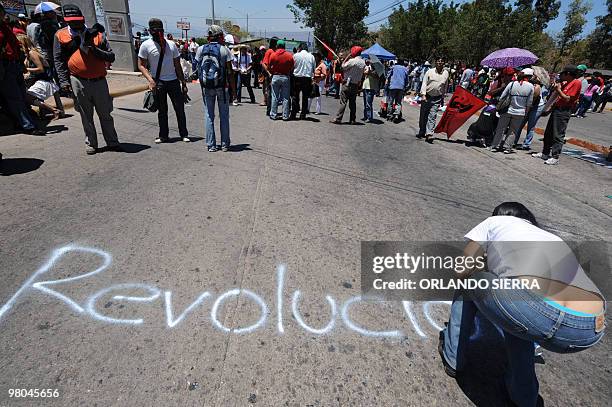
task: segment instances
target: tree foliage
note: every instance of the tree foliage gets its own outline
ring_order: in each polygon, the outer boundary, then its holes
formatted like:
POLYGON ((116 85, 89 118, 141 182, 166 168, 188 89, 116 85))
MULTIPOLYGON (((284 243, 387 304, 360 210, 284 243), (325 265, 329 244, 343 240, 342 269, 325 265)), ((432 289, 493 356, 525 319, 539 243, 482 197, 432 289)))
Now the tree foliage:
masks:
POLYGON ((584 62, 610 65, 612 19, 610 15, 612 0, 607 0, 609 11, 607 16, 599 17, 597 29, 590 37, 592 46, 585 47, 586 41, 581 36, 585 22, 585 15, 590 11, 590 3, 584 0, 572 0, 566 15, 566 25, 559 35, 552 36, 544 31, 550 22, 559 16, 560 0, 475 0, 458 3, 439 0, 412 0, 404 7, 400 6, 395 9, 381 29, 378 37, 383 46, 403 57, 425 60, 439 55, 451 60, 477 64, 489 53, 499 48, 514 47, 529 49, 550 65, 572 58, 577 58, 584 62))
POLYGON ((364 42, 368 36, 368 31, 363 19, 368 15, 369 0, 294 0, 292 4, 286 6, 294 13, 295 21, 314 29, 315 35, 323 41, 339 49, 345 49, 355 44, 364 42))

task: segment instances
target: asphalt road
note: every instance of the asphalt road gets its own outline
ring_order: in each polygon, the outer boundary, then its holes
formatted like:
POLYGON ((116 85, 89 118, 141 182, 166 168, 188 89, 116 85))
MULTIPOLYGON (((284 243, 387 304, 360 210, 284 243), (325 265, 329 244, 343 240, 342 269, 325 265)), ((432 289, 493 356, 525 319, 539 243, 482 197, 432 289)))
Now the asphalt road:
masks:
MULTIPOLYGON (((355 298, 360 295, 360 240, 458 240, 503 201, 521 201, 530 208, 545 227, 570 240, 609 239, 612 214, 612 171, 565 155, 558 166, 547 166, 523 153, 506 156, 437 139, 432 146, 415 138, 417 109, 405 108, 405 123, 333 126, 325 115, 307 122, 270 122, 259 105, 231 107, 233 152, 207 153, 203 137, 202 102, 192 85, 192 104, 186 108, 193 143, 152 144, 158 130, 155 115, 140 111, 142 94, 116 99, 115 126, 129 153, 106 152, 86 157, 78 115, 57 123, 57 133, 42 137, 19 135, 0 137, 0 148, 6 159, 0 186, 0 406, 41 405, 39 400, 8 398, 9 388, 58 388, 59 399, 46 399, 44 405, 81 406, 194 406, 455 406, 504 404, 500 381, 504 359, 494 338, 474 348, 474 380, 459 383, 445 375, 437 354, 437 333, 448 314, 447 304, 366 303, 355 298)), ((545 354, 546 364, 537 366, 542 396, 549 406, 610 406, 612 340, 607 335, 596 347, 574 355, 545 354)), ((324 99, 324 112, 334 112, 337 101, 324 99)), ((172 115, 173 136, 178 137, 172 115)))

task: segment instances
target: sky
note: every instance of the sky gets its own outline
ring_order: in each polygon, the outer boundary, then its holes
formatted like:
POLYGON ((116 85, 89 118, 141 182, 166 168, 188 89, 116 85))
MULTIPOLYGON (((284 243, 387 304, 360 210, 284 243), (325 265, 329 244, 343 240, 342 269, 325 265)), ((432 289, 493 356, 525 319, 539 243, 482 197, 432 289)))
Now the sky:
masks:
MULTIPOLYGON (((294 34, 295 38, 304 39, 309 29, 294 23, 293 15, 287 8, 288 0, 216 0, 215 5, 215 18, 230 19, 246 31, 246 14, 249 14, 249 31, 254 35, 286 33, 294 34)), ((203 33, 206 26, 204 19, 211 16, 211 0, 180 0, 175 3, 164 0, 129 0, 131 15, 133 23, 145 25, 150 17, 158 17, 167 22, 166 26, 177 32, 176 23, 182 17, 191 22, 193 30, 190 34, 199 35, 203 33)), ((398 2, 393 0, 370 0, 369 8, 371 16, 365 19, 366 23, 378 20, 391 14, 392 8, 374 15, 372 14, 398 2)), ((586 34, 592 31, 596 25, 595 18, 606 13, 606 7, 605 0, 591 0, 593 7, 591 12, 587 16, 587 22, 584 33, 586 34)), ((563 0, 559 17, 550 23, 547 31, 552 33, 560 31, 564 25, 564 14, 570 0, 563 0)), ((385 20, 368 26, 372 29, 377 29, 385 20)), ((403 1, 402 5, 406 5, 409 1, 403 1)))

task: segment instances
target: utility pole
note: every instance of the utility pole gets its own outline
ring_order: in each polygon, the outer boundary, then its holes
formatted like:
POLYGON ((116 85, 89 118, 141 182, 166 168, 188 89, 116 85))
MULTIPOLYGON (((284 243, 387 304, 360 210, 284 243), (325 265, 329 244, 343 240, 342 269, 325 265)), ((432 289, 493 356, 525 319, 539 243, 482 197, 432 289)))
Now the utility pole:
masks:
POLYGON ((249 28, 249 15, 250 14, 246 13, 246 28, 247 36, 250 37, 249 28))
POLYGON ((212 20, 213 25, 216 24, 215 21, 215 4, 214 0, 211 0, 212 14, 212 18, 213 22, 212 20))

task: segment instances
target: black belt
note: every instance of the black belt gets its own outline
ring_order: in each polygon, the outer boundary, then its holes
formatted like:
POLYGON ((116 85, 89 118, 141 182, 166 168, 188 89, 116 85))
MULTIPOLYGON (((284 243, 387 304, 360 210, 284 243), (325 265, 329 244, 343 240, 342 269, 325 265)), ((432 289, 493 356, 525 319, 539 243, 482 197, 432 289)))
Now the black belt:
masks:
POLYGON ((99 81, 105 79, 105 77, 91 78, 86 78, 80 77, 76 75, 72 75, 76 78, 82 81, 86 81, 93 82, 99 81))

